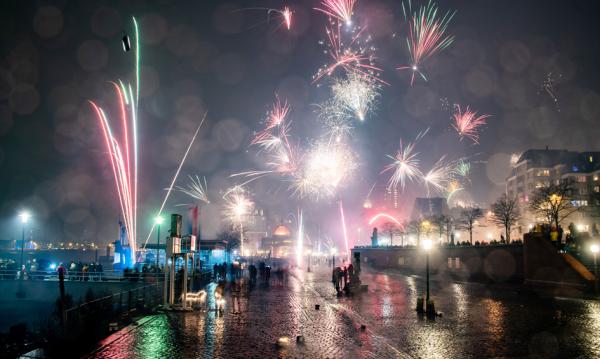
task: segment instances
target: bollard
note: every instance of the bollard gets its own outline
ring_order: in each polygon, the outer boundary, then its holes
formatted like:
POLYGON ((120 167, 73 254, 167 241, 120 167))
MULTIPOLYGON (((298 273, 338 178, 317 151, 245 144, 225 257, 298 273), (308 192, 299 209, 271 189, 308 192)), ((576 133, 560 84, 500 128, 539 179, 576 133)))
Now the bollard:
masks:
POLYGON ((362 332, 366 331, 366 325, 362 324, 360 327, 361 331, 364 331, 362 332))
POLYGON ((302 335, 298 335, 296 338, 296 342, 300 344, 303 344, 304 342, 304 336, 302 335))
POLYGON ((424 304, 424 299, 422 296, 418 296, 417 298, 416 307, 416 311, 419 313, 424 313, 425 311, 423 306, 424 304))
POLYGON ((426 312, 428 316, 435 316, 436 314, 434 301, 430 299, 426 304, 426 312))
POLYGON ((320 310, 320 305, 318 304, 315 305, 315 310, 320 310))

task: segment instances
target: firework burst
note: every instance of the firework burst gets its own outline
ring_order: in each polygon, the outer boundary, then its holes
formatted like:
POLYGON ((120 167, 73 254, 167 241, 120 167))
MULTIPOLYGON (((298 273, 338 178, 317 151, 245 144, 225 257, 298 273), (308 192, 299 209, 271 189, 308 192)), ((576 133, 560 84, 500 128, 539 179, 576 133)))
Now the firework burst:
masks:
POLYGON ((370 43, 372 37, 364 35, 364 28, 355 27, 351 31, 342 33, 341 29, 342 25, 338 22, 333 22, 326 28, 327 42, 319 42, 327 47, 325 53, 329 55, 331 59, 330 63, 320 68, 317 73, 313 76, 313 83, 318 81, 325 76, 331 76, 338 69, 343 69, 347 74, 354 73, 364 77, 384 84, 388 84, 378 77, 382 70, 374 65, 374 54, 375 49, 370 43), (348 33, 350 38, 347 42, 343 39, 348 33))
POLYGON ((223 197, 225 204, 223 212, 224 217, 234 226, 241 226, 243 223, 251 213, 254 206, 254 204, 248 196, 246 190, 241 186, 237 185, 228 189, 223 197))
POLYGON ((458 163, 456 167, 456 171, 458 175, 466 179, 469 175, 471 170, 471 164, 461 159, 458 163))
POLYGON ((426 6, 422 6, 416 11, 413 12, 410 0, 407 7, 402 3, 404 15, 409 23, 409 33, 406 41, 412 64, 409 66, 399 67, 398 70, 407 69, 412 70, 411 85, 414 83, 415 74, 419 74, 427 82, 426 76, 420 70, 420 64, 435 54, 448 47, 453 41, 454 37, 445 35, 448 24, 456 13, 448 11, 440 17, 438 13, 437 5, 430 0, 426 6))
POLYGON ((295 175, 291 185, 292 193, 301 198, 309 197, 315 200, 333 197, 343 183, 357 167, 355 155, 348 146, 343 143, 337 143, 321 142, 312 147, 304 157, 301 167, 295 175))
POLYGON ((177 186, 176 189, 194 199, 201 204, 209 204, 210 202, 208 198, 207 191, 207 183, 204 177, 202 182, 198 176, 188 176, 190 181, 186 187, 177 186))
POLYGON ((407 180, 413 181, 423 177, 423 175, 419 168, 419 164, 418 153, 415 152, 416 143, 425 136, 428 131, 428 129, 418 135, 414 141, 404 145, 402 139, 400 141, 400 145, 396 155, 395 156, 389 155, 386 156, 394 161, 385 167, 381 173, 389 171, 394 171, 388 182, 388 189, 397 188, 399 184, 403 191, 407 180))
POLYGON ((467 107, 466 111, 462 113, 460 106, 456 105, 455 112, 453 116, 453 122, 452 126, 458 133, 461 139, 465 137, 471 139, 474 143, 479 144, 479 139, 478 128, 486 124, 486 120, 491 116, 489 115, 480 115, 478 116, 476 112, 472 111, 467 107))
POLYGON ((361 121, 364 121, 367 115, 376 102, 380 94, 380 90, 381 86, 373 78, 364 76, 353 72, 348 74, 348 79, 334 78, 331 88, 334 100, 340 107, 342 111, 345 110, 350 112, 361 121))
POLYGON ((450 183, 453 179, 456 173, 456 165, 454 162, 445 160, 445 156, 442 156, 422 178, 426 188, 427 193, 427 197, 429 197, 432 191, 438 193, 445 193, 450 183))
POLYGON ((325 136, 329 137, 329 142, 341 142, 350 137, 352 134, 354 128, 350 117, 346 111, 334 100, 329 100, 319 106, 317 111, 319 120, 322 122, 326 129, 325 136))
POLYGON ((352 20, 353 10, 356 0, 323 0, 321 4, 322 8, 315 8, 315 10, 319 11, 331 17, 335 18, 349 26, 352 24, 352 20))

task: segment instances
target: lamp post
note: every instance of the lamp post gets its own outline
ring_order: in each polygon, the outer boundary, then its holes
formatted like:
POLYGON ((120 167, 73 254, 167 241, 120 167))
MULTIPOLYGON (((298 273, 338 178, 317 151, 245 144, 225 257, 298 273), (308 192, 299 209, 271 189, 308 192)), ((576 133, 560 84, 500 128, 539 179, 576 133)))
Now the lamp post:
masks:
POLYGON ((429 239, 425 239, 423 242, 423 247, 426 253, 426 302, 427 304, 430 300, 430 294, 429 275, 429 255, 432 245, 432 241, 429 239))
POLYGON ((25 211, 23 211, 18 214, 22 224, 22 234, 20 264, 20 280, 24 279, 23 266, 24 260, 24 256, 25 234, 25 227, 28 221, 31 216, 29 212, 25 211))
POLYGON ((311 253, 312 253, 311 249, 307 249, 306 251, 307 255, 307 272, 311 272, 311 266, 310 268, 311 262, 311 253))
POLYGON ((156 270, 158 274, 159 264, 159 254, 160 248, 159 250, 160 242, 160 232, 161 224, 163 223, 164 219, 164 218, 159 215, 155 217, 154 221, 157 226, 157 241, 156 260, 156 270))
POLYGON ((594 270, 595 280, 595 290, 597 293, 598 289, 598 275, 597 258, 597 254, 600 250, 600 246, 597 244, 592 244, 590 248, 591 251, 593 255, 594 270))

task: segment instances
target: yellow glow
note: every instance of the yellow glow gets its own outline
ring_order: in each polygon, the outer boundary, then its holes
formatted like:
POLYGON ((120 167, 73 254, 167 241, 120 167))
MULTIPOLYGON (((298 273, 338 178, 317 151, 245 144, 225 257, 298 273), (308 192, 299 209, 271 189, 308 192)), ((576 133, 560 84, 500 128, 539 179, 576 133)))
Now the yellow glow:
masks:
POLYGON ((432 239, 426 239, 422 241, 422 245, 423 247, 426 251, 430 251, 432 247, 433 243, 431 240, 432 239))

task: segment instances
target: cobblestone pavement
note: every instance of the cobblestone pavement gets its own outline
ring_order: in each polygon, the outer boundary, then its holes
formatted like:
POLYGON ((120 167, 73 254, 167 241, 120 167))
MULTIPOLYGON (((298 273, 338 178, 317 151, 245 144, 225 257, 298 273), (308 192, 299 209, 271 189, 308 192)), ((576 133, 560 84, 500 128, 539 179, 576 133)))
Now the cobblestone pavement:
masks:
POLYGON ((489 287, 481 284, 432 281, 432 294, 438 310, 444 315, 433 320, 416 315, 414 308, 417 293, 423 292, 423 278, 390 272, 378 273, 363 271, 362 281, 369 286, 369 292, 352 297, 338 297, 332 288, 329 269, 323 268, 312 273, 295 272, 287 284, 255 289, 249 297, 241 300, 241 314, 232 314, 232 298, 227 296, 227 307, 223 317, 211 312, 169 313, 152 316, 137 325, 126 328, 105 340, 102 347, 91 356, 98 358, 195 358, 201 357, 244 358, 298 357, 317 358, 377 358, 400 357, 428 358, 567 357, 600 358, 600 302, 557 298, 543 298, 508 287, 489 287), (274 344, 280 337, 289 337, 289 343, 280 348, 274 344), (304 335, 304 343, 296 343, 296 335, 304 335), (361 323, 367 326, 365 331, 360 330, 361 323), (315 310, 315 304, 321 304, 320 310, 315 310))
POLYGON ((249 297, 240 299, 240 314, 234 314, 231 296, 227 295, 227 303, 224 315, 220 316, 213 311, 206 312, 170 313, 151 316, 136 325, 124 329, 103 341, 100 348, 90 357, 101 358, 268 358, 274 357, 343 358, 357 357, 366 358, 395 358, 409 357, 372 331, 360 329, 361 321, 350 313, 327 304, 318 292, 302 283, 298 276, 290 276, 287 285, 272 284, 269 288, 258 287, 252 291, 249 297), (289 344, 278 347, 275 343, 282 337, 289 338, 289 344), (303 343, 295 343, 298 334, 304 337, 303 343), (321 305, 320 311, 315 309, 316 303, 321 305))

